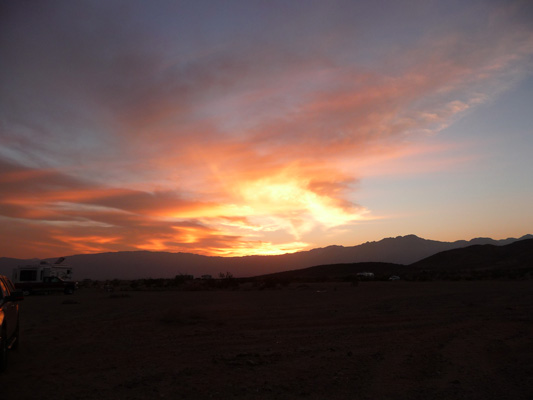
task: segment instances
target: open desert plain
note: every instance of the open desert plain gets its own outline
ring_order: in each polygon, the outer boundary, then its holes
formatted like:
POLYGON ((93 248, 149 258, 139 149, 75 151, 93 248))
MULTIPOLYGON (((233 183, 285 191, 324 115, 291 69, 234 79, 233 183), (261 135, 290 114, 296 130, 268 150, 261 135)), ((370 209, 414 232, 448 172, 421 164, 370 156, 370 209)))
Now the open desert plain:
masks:
POLYGON ((22 303, 21 340, 19 351, 11 351, 8 370, 0 376, 1 399, 362 399, 533 399, 533 281, 397 282, 327 283, 294 284, 262 290, 247 283, 231 290, 171 291, 105 291, 100 288, 85 288, 72 295, 27 296, 22 303))

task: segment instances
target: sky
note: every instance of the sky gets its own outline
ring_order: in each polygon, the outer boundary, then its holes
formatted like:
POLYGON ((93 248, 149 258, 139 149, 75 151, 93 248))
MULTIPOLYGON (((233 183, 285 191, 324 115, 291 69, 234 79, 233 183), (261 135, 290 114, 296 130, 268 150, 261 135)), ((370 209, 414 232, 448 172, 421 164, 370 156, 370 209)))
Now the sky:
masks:
POLYGON ((402 1, 178 1, 100 0, 55 1, 6 0, 0 3, 0 256, 22 258, 66 256, 75 254, 141 250, 179 252, 216 256, 288 253, 333 245, 349 246, 412 233, 428 239, 450 241, 479 237, 508 238, 533 233, 533 5, 531 1, 422 0, 402 1))

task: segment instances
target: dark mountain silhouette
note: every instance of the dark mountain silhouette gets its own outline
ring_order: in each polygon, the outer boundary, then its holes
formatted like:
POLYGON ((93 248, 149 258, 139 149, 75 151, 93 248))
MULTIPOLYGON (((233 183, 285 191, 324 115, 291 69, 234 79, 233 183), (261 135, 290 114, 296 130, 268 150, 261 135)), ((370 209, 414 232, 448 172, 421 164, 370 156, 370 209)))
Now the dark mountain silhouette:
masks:
MULTIPOLYGON (((150 252, 144 251, 105 253, 67 256, 66 262, 74 268, 74 277, 78 280, 87 278, 94 279, 105 279, 170 278, 183 273, 197 277, 206 274, 216 276, 220 273, 230 272, 236 277, 247 277, 305 268, 317 265, 370 262, 377 262, 399 264, 411 264, 439 252, 476 244, 504 245, 522 239, 533 238, 531 234, 518 239, 495 240, 487 238, 479 238, 469 241, 443 242, 423 239, 413 235, 386 238, 376 242, 369 242, 352 247, 332 246, 291 254, 271 256, 219 257, 210 257, 187 253, 150 252)), ((0 258, 0 274, 11 276, 12 269, 18 265, 37 264, 38 260, 25 260, 10 258, 0 258)), ((48 260, 54 262, 53 258, 48 260)))
POLYGON ((355 277, 357 273, 371 272, 379 276, 403 275, 406 271, 407 266, 399 264, 376 262, 362 262, 360 263, 339 264, 327 265, 320 265, 301 269, 286 271, 254 277, 255 278, 261 280, 265 279, 294 281, 301 280, 328 280, 344 278, 355 277))
POLYGON ((488 244, 482 245, 474 245, 463 248, 450 250, 438 253, 410 265, 410 269, 427 270, 443 269, 452 270, 486 270, 504 268, 509 269, 527 267, 533 267, 533 239, 525 239, 502 246, 497 246, 488 244))
POLYGON ((322 265, 254 277, 259 280, 280 280, 295 281, 337 279, 352 277, 361 272, 373 272, 377 279, 386 279, 393 275, 398 275, 408 279, 426 279, 443 278, 447 279, 464 278, 522 277, 526 275, 533 277, 533 239, 525 239, 501 246, 491 244, 475 245, 441 252, 409 265, 374 262, 322 265))

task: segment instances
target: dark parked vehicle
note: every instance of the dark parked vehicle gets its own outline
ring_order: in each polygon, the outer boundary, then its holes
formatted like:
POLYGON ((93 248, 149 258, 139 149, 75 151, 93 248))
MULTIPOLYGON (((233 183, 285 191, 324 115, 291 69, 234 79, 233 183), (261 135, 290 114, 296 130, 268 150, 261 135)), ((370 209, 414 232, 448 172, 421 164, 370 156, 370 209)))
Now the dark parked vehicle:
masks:
POLYGON ((7 363, 8 350, 18 348, 19 342, 19 301, 24 299, 22 291, 17 291, 12 283, 7 277, 0 275, 0 370, 5 370, 7 363))

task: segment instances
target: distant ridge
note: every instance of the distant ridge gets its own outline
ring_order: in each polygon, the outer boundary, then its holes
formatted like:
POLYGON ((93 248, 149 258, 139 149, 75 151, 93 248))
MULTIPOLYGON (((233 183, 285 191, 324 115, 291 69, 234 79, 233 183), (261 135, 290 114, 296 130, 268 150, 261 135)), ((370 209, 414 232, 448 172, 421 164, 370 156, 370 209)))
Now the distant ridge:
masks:
MULTIPOLYGON (((194 254, 140 251, 90 254, 67 256, 66 262, 74 268, 74 277, 78 280, 87 278, 100 280, 109 279, 167 278, 182 274, 198 276, 208 274, 216 277, 219 273, 230 272, 236 277, 248 277, 305 268, 320 265, 369 262, 376 262, 398 264, 411 264, 440 252, 473 245, 488 244, 495 246, 501 246, 525 239, 533 239, 533 235, 526 235, 518 239, 511 238, 502 240, 495 240, 488 238, 477 238, 469 241, 443 242, 424 239, 414 235, 393 237, 374 242, 369 242, 354 246, 330 246, 296 253, 273 256, 217 257, 202 256, 194 254)), ((0 258, 0 274, 11 276, 11 269, 21 264, 35 264, 39 260, 25 260, 10 258, 0 258)), ((48 261, 55 261, 51 257, 48 261)))
POLYGON ((409 267, 413 269, 421 269, 428 270, 445 268, 450 271, 457 270, 485 270, 499 268, 510 268, 533 267, 533 239, 524 239, 501 246, 497 246, 489 244, 480 245, 480 244, 469 246, 464 248, 454 249, 438 253, 410 265, 409 267))
POLYGON ((379 276, 403 275, 409 267, 404 265, 399 264, 376 262, 363 262, 359 263, 320 265, 301 269, 286 271, 254 277, 258 279, 287 280, 297 281, 295 280, 327 280, 350 277, 355 277, 356 273, 370 272, 379 276))
POLYGON ((440 252, 417 262, 407 265, 387 263, 371 262, 322 265, 254 277, 260 280, 301 281, 312 280, 335 280, 352 277, 361 272, 373 272, 376 279, 387 279, 392 275, 399 275, 402 279, 415 280, 438 279, 473 279, 510 278, 516 279, 533 278, 533 239, 525 239, 500 246, 489 244, 479 244, 440 252))

